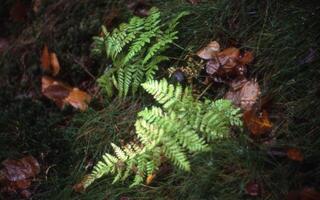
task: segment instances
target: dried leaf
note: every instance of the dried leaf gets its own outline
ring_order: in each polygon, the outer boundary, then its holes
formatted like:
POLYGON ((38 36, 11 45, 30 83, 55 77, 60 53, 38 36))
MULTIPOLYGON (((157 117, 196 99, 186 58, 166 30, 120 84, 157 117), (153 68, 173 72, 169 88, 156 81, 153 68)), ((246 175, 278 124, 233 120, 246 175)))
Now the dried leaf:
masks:
POLYGON ((211 59, 213 60, 209 60, 206 64, 206 72, 211 75, 215 74, 216 73, 217 73, 221 66, 221 65, 218 61, 217 59, 211 59))
POLYGON ((233 104, 238 107, 240 106, 240 91, 238 90, 234 91, 236 90, 230 90, 225 94, 224 98, 229 100, 232 101, 233 104))
POLYGON ((231 48, 227 48, 222 51, 218 53, 218 57, 226 57, 238 60, 240 55, 240 51, 239 49, 234 47, 229 47, 231 48))
POLYGON ((86 110, 88 108, 88 104, 91 100, 91 96, 87 94, 88 93, 82 91, 77 88, 73 88, 69 95, 64 101, 68 103, 74 107, 81 110, 82 111, 86 110))
POLYGON ((28 10, 26 6, 19 0, 16 0, 15 4, 11 7, 10 12, 10 17, 13 21, 18 22, 22 22, 26 20, 27 18, 27 10, 28 10))
POLYGON ((265 110, 258 114, 257 116, 256 112, 252 111, 248 111, 244 112, 243 117, 243 119, 244 123, 249 130, 252 134, 252 135, 256 136, 264 134, 269 131, 272 127, 272 124, 269 119, 268 114, 265 110))
POLYGON ((252 52, 246 51, 245 51, 243 55, 242 55, 240 59, 239 57, 239 63, 242 65, 246 65, 252 62, 254 58, 252 52))
POLYGON ((52 100, 61 108, 63 108, 65 105, 64 99, 67 98, 70 93, 72 89, 71 87, 59 81, 57 81, 49 77, 45 76, 43 76, 42 79, 42 91, 43 95, 52 100))
POLYGON ((76 184, 72 187, 74 191, 79 193, 83 193, 90 183, 94 180, 91 175, 85 175, 82 180, 78 183, 76 184))
POLYGON ((304 160, 304 159, 303 155, 299 149, 295 148, 291 148, 287 149, 287 155, 289 159, 296 161, 300 161, 300 162, 304 160))
POLYGON ((53 76, 55 76, 59 73, 60 69, 60 65, 56 54, 54 53, 50 53, 50 64, 53 76))
POLYGON ((60 81, 57 81, 47 76, 43 76, 42 79, 42 91, 43 95, 52 100, 61 108, 63 108, 66 104, 70 104, 71 105, 75 108, 79 109, 83 111, 87 109, 88 105, 88 104, 91 100, 91 96, 85 92, 77 88, 73 88, 66 84, 60 81))
POLYGON ((245 192, 249 195, 253 197, 257 197, 258 196, 261 194, 261 185, 255 181, 251 181, 247 183, 245 187, 245 192))
POLYGON ((38 162, 35 158, 31 156, 27 156, 19 160, 12 160, 8 159, 2 162, 2 164, 4 167, 3 171, 5 176, 7 180, 12 181, 17 181, 27 179, 33 177, 35 177, 40 171, 40 166, 38 162))
POLYGON ((51 61, 49 51, 47 45, 45 45, 42 51, 41 60, 41 65, 43 69, 43 70, 47 71, 51 71, 50 70, 51 61))
POLYGON ((241 89, 240 94, 240 106, 243 110, 247 111, 252 109, 253 105, 256 103, 258 98, 260 94, 260 88, 258 83, 254 80, 250 80, 245 83, 241 89))
POLYGON ((197 56, 198 56, 203 59, 207 60, 215 58, 217 53, 220 51, 220 45, 217 41, 213 41, 211 42, 205 47, 201 49, 197 52, 197 56))
POLYGON ((146 185, 148 185, 152 183, 156 176, 156 174, 150 174, 152 175, 148 175, 146 181, 146 185))
POLYGON ((40 166, 38 162, 34 157, 30 156, 26 156, 21 159, 17 160, 14 160, 8 159, 2 162, 3 168, 0 172, 0 181, 7 191, 13 191, 24 189, 22 190, 29 188, 31 184, 31 178, 34 178, 40 171, 40 166))

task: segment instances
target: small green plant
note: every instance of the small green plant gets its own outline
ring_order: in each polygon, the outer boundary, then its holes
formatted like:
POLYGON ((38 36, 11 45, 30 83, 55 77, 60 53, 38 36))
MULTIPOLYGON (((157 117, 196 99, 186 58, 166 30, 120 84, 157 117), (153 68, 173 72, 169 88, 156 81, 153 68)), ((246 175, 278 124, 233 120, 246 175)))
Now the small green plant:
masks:
POLYGON ((167 60, 167 57, 160 55, 177 38, 178 32, 174 30, 178 24, 179 19, 188 13, 184 11, 168 22, 162 22, 159 10, 153 7, 150 11, 150 15, 146 18, 134 17, 127 23, 122 24, 111 32, 108 32, 105 27, 102 27, 103 32, 103 36, 94 38, 95 47, 93 50, 93 54, 104 55, 112 60, 112 65, 108 67, 98 81, 99 85, 104 89, 109 96, 113 96, 113 89, 116 88, 120 97, 126 97, 130 89, 134 95, 142 82, 152 79, 158 69, 158 64, 163 61, 167 60))
POLYGON ((190 171, 190 163, 188 159, 188 153, 195 153, 210 150, 208 143, 214 139, 221 138, 227 135, 231 126, 241 126, 239 110, 233 107, 230 101, 226 100, 219 100, 215 101, 207 100, 203 102, 194 99, 189 88, 184 89, 179 85, 175 87, 164 79, 160 81, 150 80, 141 85, 147 92, 154 96, 155 99, 162 107, 151 106, 138 113, 138 118, 135 124, 136 133, 139 142, 133 142, 121 148, 115 144, 111 144, 115 152, 115 156, 108 153, 104 155, 102 160, 98 162, 88 179, 88 176, 84 185, 86 188, 96 179, 101 177, 106 174, 115 174, 114 182, 124 180, 133 174, 135 175, 132 186, 142 183, 146 176, 154 174, 159 168, 164 157, 169 160, 178 168, 186 171, 190 171))

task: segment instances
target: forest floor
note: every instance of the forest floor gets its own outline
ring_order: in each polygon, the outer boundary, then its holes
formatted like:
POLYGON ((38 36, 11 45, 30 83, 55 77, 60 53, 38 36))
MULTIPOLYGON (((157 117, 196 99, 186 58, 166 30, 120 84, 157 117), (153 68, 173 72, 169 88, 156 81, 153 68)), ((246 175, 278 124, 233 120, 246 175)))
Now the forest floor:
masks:
MULTIPOLYGON (((320 179, 320 119, 318 115, 320 111, 320 47, 320 3, 316 1, 240 0, 236 1, 222 0, 204 0, 196 1, 174 0, 166 1, 154 0, 149 4, 158 7, 163 17, 169 18, 182 11, 189 11, 190 15, 182 20, 178 27, 179 37, 174 46, 165 53, 171 60, 160 67, 157 78, 167 77, 169 67, 183 66, 186 62, 186 56, 194 54, 211 41, 218 41, 223 48, 234 46, 253 53, 254 61, 248 66, 248 78, 257 80, 261 89, 260 107, 268 113, 273 127, 267 132, 261 135, 253 135, 245 128, 242 134, 214 143, 212 151, 191 157, 192 172, 185 172, 168 167, 151 184, 130 188, 128 182, 112 184, 112 176, 106 176, 95 182, 84 193, 76 193, 73 188, 101 157, 105 153, 111 151, 110 142, 120 143, 131 139, 131 131, 138 111, 143 107, 150 104, 150 98, 143 93, 129 97, 125 101, 104 97, 95 81, 104 73, 105 65, 91 55, 92 37, 100 34, 102 24, 112 28, 132 17, 132 10, 128 9, 126 1, 108 0, 44 0, 5 0, 0 7, 0 146, 0 162, 9 159, 18 159, 30 154, 39 161, 41 170, 27 189, 15 188, 11 192, 5 191, 6 184, 1 185, 0 199, 19 199, 27 196, 32 199, 79 199, 83 200, 102 199, 188 199, 192 200, 209 199, 225 200, 252 199, 319 199, 320 179), (41 90, 41 77, 46 74, 41 67, 41 54, 45 45, 58 56, 61 69, 56 78, 89 93, 93 97, 88 109, 82 112, 69 106, 61 109, 52 101, 44 96, 41 90)), ((199 85, 200 95, 213 99, 222 98, 228 87, 213 83, 208 87, 202 84, 204 77, 198 77, 192 84, 199 85)))

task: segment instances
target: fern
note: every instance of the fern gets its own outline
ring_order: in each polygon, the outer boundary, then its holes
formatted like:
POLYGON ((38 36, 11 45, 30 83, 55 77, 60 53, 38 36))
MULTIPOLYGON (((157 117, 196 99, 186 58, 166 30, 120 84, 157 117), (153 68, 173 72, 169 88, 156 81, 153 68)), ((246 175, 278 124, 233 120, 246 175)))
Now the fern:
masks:
POLYGON ((91 53, 104 56, 112 60, 112 68, 107 68, 105 72, 98 80, 100 87, 104 89, 108 96, 112 96, 114 87, 118 90, 118 94, 121 98, 127 96, 130 90, 133 94, 136 93, 141 83, 142 83, 153 78, 158 68, 158 64, 163 61, 167 60, 167 58, 160 55, 176 39, 178 33, 175 29, 179 19, 187 14, 186 12, 181 13, 169 22, 162 22, 159 10, 153 7, 150 11, 150 15, 146 18, 132 17, 128 23, 124 23, 110 32, 103 26, 102 29, 102 37, 94 37, 94 47, 91 53))
POLYGON ((111 144, 114 150, 115 155, 106 153, 94 168, 89 180, 85 185, 86 187, 92 183, 92 181, 106 174, 111 174, 115 175, 114 182, 127 179, 130 175, 134 176, 132 186, 142 183, 146 177, 155 173, 159 169, 163 156, 173 163, 173 165, 182 170, 189 171, 191 167, 188 157, 190 153, 202 152, 210 149, 208 143, 212 140, 228 136, 230 126, 242 126, 240 118, 239 109, 235 109, 228 100, 219 100, 215 101, 207 100, 202 102, 193 98, 189 88, 183 89, 180 85, 174 86, 164 79, 160 81, 150 80, 142 84, 143 88, 154 97, 161 107, 152 106, 151 108, 146 108, 138 113, 138 117, 135 126, 138 143, 131 143, 121 148, 114 144, 111 144))

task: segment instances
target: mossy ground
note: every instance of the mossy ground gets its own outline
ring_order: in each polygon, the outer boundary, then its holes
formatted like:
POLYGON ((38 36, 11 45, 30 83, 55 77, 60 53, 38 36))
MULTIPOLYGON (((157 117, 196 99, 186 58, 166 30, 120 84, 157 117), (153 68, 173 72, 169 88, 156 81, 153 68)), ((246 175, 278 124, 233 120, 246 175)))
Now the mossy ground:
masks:
MULTIPOLYGON (((268 156, 267 152, 268 146, 253 140, 245 133, 239 137, 215 142, 212 152, 192 157, 192 173, 186 173, 170 168, 158 176, 153 184, 129 189, 127 182, 111 185, 112 177, 105 177, 95 183, 83 194, 77 194, 72 191, 72 187, 90 168, 90 163, 98 160, 103 153, 110 150, 110 142, 122 143, 131 138, 131 128, 137 111, 149 102, 147 95, 143 94, 123 102, 96 98, 87 112, 80 113, 69 108, 61 111, 51 102, 41 96, 40 87, 41 70, 39 64, 41 49, 45 43, 59 55, 62 68, 59 78, 71 84, 87 89, 96 82, 75 60, 90 60, 89 71, 95 78, 104 71, 104 66, 97 61, 89 58, 92 36, 99 34, 103 19, 112 7, 120 9, 120 21, 128 19, 130 14, 122 1, 93 0, 73 1, 62 0, 44 2, 40 13, 30 17, 25 23, 14 23, 7 19, 8 11, 14 1, 7 1, 1 6, 0 21, 4 29, 0 36, 12 38, 9 51, 0 57, 1 75, 0 88, 0 104, 1 108, 0 125, 0 160, 31 154, 38 158, 44 170, 32 188, 34 199, 119 199, 127 197, 133 199, 251 199, 245 192, 245 186, 248 181, 255 180, 263 185, 263 191, 259 199, 283 199, 287 192, 305 187, 320 188, 320 144, 319 129, 320 119, 317 115, 320 111, 320 69, 319 50, 320 5, 315 1, 279 1, 275 0, 253 1, 204 0, 196 5, 192 5, 183 0, 161 1, 153 1, 153 5, 157 6, 166 18, 186 9, 191 12, 190 16, 184 19, 179 27, 179 40, 166 54, 174 59, 161 68, 158 76, 164 76, 167 67, 181 64, 179 60, 212 40, 218 40, 224 48, 232 45, 254 51, 255 60, 249 71, 250 77, 257 79, 262 89, 262 94, 272 100, 268 108, 273 123, 274 147, 296 147, 302 150, 305 159, 302 163, 268 156)), ((205 95, 212 96, 218 88, 212 87, 205 95)))

